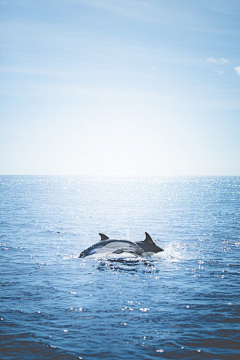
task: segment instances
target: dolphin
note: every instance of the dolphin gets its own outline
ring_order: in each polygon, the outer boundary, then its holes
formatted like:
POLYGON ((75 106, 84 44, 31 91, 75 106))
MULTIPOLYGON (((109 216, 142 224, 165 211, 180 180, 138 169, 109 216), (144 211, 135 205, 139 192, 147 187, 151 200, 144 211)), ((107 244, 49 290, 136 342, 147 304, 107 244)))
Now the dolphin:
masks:
POLYGON ((150 256, 156 253, 164 251, 163 249, 157 246, 151 237, 146 231, 145 233, 146 237, 144 241, 140 241, 136 242, 137 245, 143 249, 145 255, 150 256))
POLYGON ((155 244, 150 235, 146 232, 146 237, 144 241, 134 242, 127 240, 119 240, 111 239, 107 236, 105 234, 99 233, 101 240, 97 243, 88 248, 80 253, 79 258, 85 257, 97 253, 109 252, 113 254, 130 253, 136 255, 143 256, 147 256, 163 251, 163 250, 155 244))

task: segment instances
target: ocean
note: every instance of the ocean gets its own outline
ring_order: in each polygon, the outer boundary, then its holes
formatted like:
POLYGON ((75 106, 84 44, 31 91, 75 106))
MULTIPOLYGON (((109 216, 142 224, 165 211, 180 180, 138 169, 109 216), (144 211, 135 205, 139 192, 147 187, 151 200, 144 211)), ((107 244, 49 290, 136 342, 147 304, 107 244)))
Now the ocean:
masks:
POLYGON ((1 215, 0 240, 1 304, 0 308, 1 360, 29 359, 108 359, 158 359, 239 359, 240 309, 239 279, 240 267, 239 210, 240 204, 239 177, 191 177, 113 178, 66 176, 0 176, 0 207, 1 215), (99 241, 101 232, 112 238, 139 241, 144 240, 146 231, 165 252, 144 258, 127 256, 116 258, 95 256, 83 258, 78 258, 81 251, 99 241))

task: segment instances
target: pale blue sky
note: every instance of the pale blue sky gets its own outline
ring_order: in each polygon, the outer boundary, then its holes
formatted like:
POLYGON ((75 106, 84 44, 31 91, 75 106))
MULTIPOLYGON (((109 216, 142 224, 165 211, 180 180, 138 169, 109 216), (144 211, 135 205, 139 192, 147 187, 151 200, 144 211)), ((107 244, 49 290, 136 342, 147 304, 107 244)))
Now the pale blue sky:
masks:
POLYGON ((0 76, 1 82, 0 157, 0 174, 133 175, 240 175, 240 0, 76 0, 0 0, 1 26, 1 55, 0 76))

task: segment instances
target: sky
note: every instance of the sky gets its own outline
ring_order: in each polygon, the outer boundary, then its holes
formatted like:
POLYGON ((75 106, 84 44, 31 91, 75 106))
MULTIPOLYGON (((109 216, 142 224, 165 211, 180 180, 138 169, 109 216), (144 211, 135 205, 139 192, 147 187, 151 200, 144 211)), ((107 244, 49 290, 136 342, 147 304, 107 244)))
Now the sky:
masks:
POLYGON ((66 0, 0 0, 0 44, 1 48, 0 73, 0 175, 88 175, 123 176, 173 176, 178 175, 225 176, 240 175, 240 0, 66 0))

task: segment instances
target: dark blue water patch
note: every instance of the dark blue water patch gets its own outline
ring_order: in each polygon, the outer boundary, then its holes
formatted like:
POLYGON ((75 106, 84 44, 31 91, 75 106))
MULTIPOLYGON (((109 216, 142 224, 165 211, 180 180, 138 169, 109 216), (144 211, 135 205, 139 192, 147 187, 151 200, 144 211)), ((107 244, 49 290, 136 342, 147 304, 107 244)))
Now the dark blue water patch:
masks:
POLYGON ((22 337, 21 335, 16 339, 11 339, 3 338, 2 341, 1 352, 1 356, 3 360, 7 359, 9 360, 24 359, 32 360, 39 359, 47 359, 56 360, 60 359, 65 360, 71 360, 80 359, 75 355, 71 355, 71 352, 62 350, 52 345, 37 340, 25 340, 26 338, 28 339, 32 337, 31 334, 24 334, 22 337))

